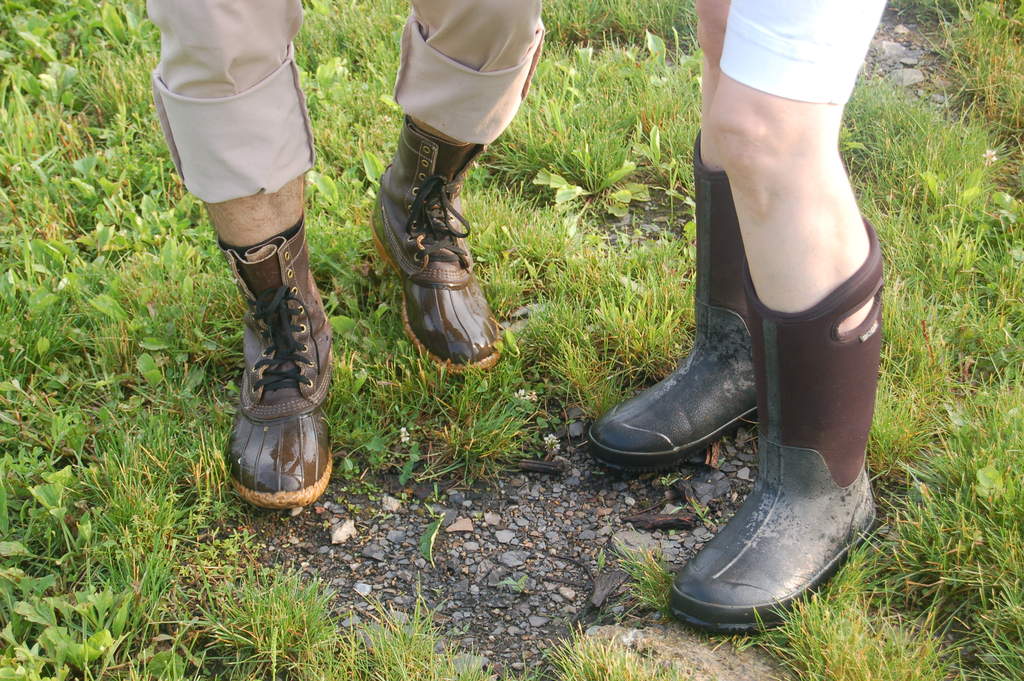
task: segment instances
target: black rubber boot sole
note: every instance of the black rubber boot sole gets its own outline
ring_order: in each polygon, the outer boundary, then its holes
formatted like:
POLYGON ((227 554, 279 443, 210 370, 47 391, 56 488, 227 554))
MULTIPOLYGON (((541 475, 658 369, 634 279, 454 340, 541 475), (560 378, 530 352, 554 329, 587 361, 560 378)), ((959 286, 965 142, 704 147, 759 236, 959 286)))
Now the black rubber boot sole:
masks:
POLYGON ((593 436, 592 429, 588 432, 591 457, 604 467, 617 471, 641 473, 656 472, 672 469, 684 463, 689 456, 705 449, 716 440, 737 430, 744 421, 750 421, 756 417, 756 408, 752 408, 736 417, 725 424, 697 440, 669 450, 659 451, 621 451, 604 445, 593 436))

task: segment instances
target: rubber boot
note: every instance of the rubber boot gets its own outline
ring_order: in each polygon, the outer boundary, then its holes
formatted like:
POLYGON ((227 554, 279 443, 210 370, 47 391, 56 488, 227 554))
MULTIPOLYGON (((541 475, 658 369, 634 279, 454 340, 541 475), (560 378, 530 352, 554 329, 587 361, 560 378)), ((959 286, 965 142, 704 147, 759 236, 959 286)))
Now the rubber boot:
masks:
POLYGON ((227 453, 234 487, 243 498, 254 505, 269 508, 287 508, 307 505, 317 499, 327 486, 333 466, 328 428, 321 409, 330 385, 332 336, 319 293, 310 272, 305 227, 301 225, 297 234, 288 240, 282 237, 238 255, 233 249, 221 247, 249 308, 244 320, 245 370, 242 377, 239 407, 227 453))
POLYGON ((758 390, 759 432, 759 472, 754 488, 734 517, 676 576, 671 592, 671 610, 678 619, 703 629, 720 632, 746 631, 779 622, 786 609, 797 599, 829 578, 874 519, 874 508, 865 462, 865 449, 872 418, 878 373, 881 336, 882 259, 875 231, 868 225, 870 252, 863 266, 824 300, 804 312, 789 314, 769 310, 757 298, 747 274, 746 279, 758 390), (851 331, 840 334, 838 327, 851 314, 873 299, 873 305, 865 320, 851 331))
POLYGON ((452 144, 426 133, 406 118, 393 162, 383 176, 373 222, 373 234, 377 250, 399 276, 403 298, 402 313, 405 332, 415 345, 435 362, 454 370, 470 367, 487 368, 494 365, 500 356, 495 345, 501 334, 473 272, 473 261, 466 241, 471 227, 462 215, 460 194, 466 172, 485 147, 477 144, 452 144))
POLYGON ((672 468, 754 415, 756 396, 750 337, 746 324, 747 304, 743 283, 745 256, 727 173, 708 169, 701 160, 699 135, 694 148, 694 175, 696 188, 697 274, 695 302, 696 331, 692 350, 675 371, 657 384, 617 406, 594 423, 590 429, 591 453, 597 461, 613 469, 641 472, 672 468))

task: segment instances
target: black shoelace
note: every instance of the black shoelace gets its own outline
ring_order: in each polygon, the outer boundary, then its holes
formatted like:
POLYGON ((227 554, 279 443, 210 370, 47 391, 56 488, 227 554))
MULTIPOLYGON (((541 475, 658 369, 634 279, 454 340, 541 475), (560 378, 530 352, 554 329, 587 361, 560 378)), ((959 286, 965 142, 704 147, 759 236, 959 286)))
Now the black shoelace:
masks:
POLYGON ((298 387, 300 381, 308 385, 313 385, 312 379, 301 375, 299 363, 311 364, 299 353, 307 350, 306 346, 297 342, 294 334, 305 330, 304 326, 295 326, 291 317, 300 314, 302 307, 294 308, 288 305, 289 301, 301 302, 289 287, 283 286, 278 288, 263 291, 252 304, 254 318, 263 323, 262 335, 269 344, 264 351, 264 356, 253 367, 261 376, 254 384, 253 389, 262 388, 267 391, 298 387))
POLYGON ((452 261, 456 259, 466 268, 469 264, 467 251, 458 245, 457 239, 469 237, 471 224, 452 206, 446 177, 439 175, 433 175, 424 180, 411 206, 410 213, 405 225, 405 230, 416 242, 419 249, 417 259, 425 268, 432 257, 444 261, 452 261), (459 223, 466 229, 463 233, 454 227, 459 223))

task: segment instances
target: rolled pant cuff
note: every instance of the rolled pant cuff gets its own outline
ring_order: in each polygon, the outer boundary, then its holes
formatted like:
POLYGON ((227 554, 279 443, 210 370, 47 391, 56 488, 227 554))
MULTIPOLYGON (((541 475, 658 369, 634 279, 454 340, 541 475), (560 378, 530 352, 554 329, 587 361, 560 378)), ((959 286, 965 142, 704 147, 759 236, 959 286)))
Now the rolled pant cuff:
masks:
POLYGON ((489 144, 495 140, 513 119, 527 92, 542 47, 544 32, 543 25, 538 25, 533 43, 523 61, 510 68, 485 72, 472 69, 446 56, 427 44, 414 17, 410 17, 402 38, 402 57, 395 88, 395 99, 407 114, 452 138, 466 143, 489 144))
POLYGON ((169 90, 160 75, 159 69, 153 73, 154 100, 174 163, 188 190, 203 201, 215 203, 256 194, 276 192, 289 182, 311 168, 315 159, 312 135, 304 96, 300 88, 298 74, 290 46, 285 60, 280 67, 250 89, 236 95, 220 98, 196 98, 183 96, 169 90))

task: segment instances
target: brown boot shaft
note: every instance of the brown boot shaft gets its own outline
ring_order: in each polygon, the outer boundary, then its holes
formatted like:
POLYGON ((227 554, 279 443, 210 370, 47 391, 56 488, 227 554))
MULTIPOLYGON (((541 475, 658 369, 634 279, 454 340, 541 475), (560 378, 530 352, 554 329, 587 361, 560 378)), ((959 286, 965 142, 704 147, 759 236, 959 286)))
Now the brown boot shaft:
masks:
POLYGON ((846 282, 814 307, 799 313, 782 313, 768 309, 758 299, 748 275, 746 281, 758 392, 758 412, 760 416, 760 436, 785 447, 795 447, 817 451, 824 458, 836 483, 841 486, 849 485, 864 468, 865 450, 873 414, 878 373, 881 341, 881 295, 883 272, 881 252, 874 229, 865 222, 871 248, 866 262, 846 282), (838 328, 847 317, 873 299, 874 304, 864 321, 851 331, 840 334, 838 328))

